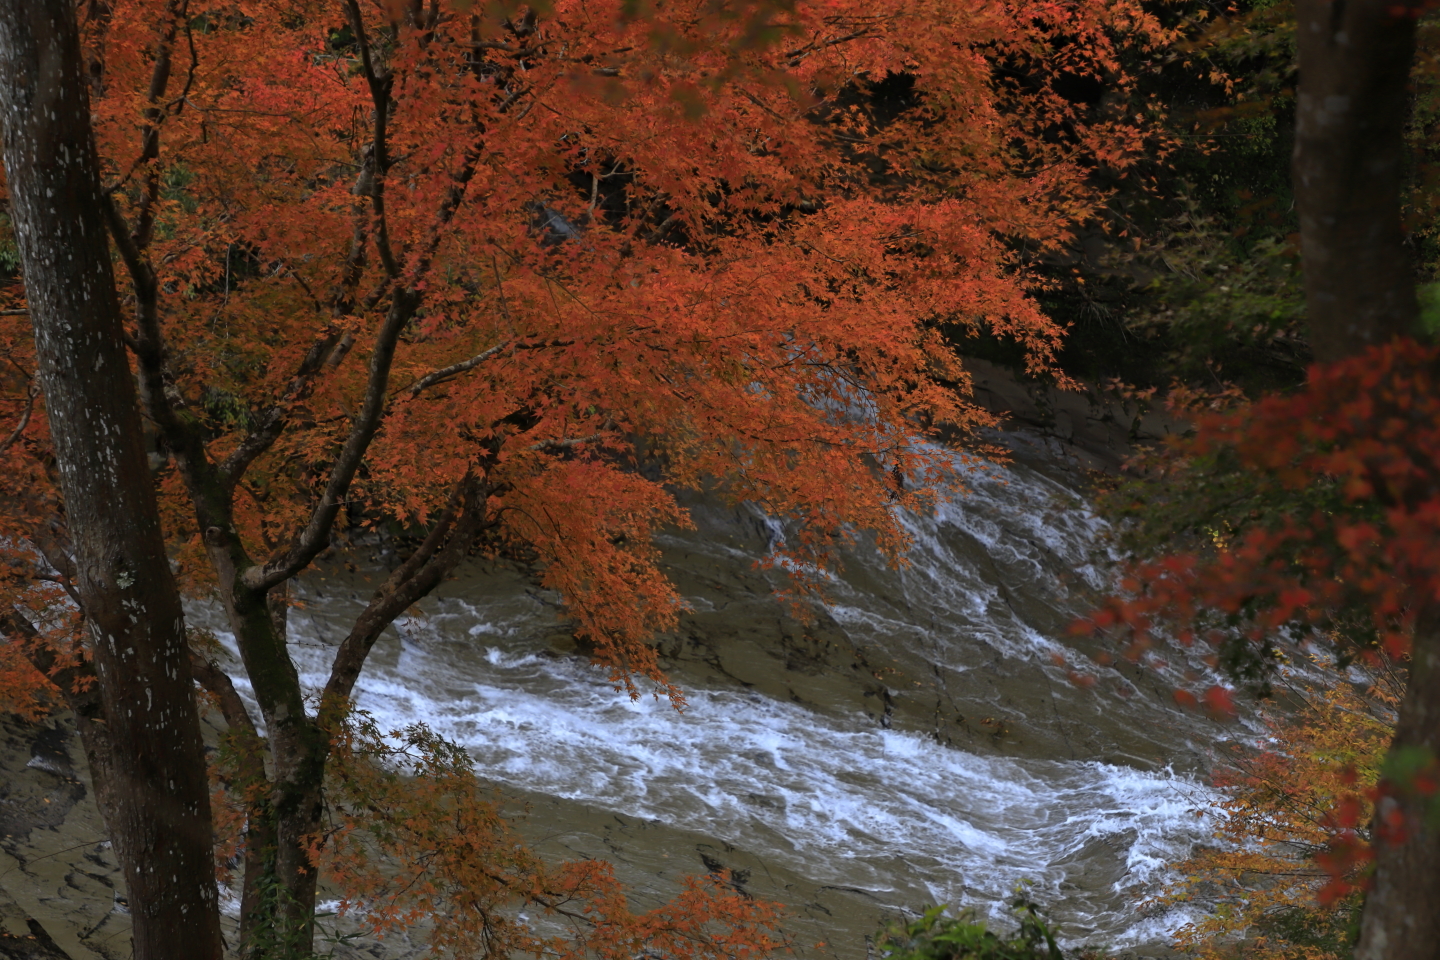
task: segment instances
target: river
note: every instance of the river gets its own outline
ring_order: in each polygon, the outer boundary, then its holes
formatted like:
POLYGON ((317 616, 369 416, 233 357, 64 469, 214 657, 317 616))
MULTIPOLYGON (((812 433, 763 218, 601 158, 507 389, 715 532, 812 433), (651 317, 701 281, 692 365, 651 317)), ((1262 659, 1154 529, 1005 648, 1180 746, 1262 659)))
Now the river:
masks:
MULTIPOLYGON (((1099 666, 1100 643, 1072 638, 1066 628, 1106 584, 1104 526, 1070 485, 1016 462, 959 475, 968 488, 927 515, 903 517, 914 542, 905 565, 895 570, 861 547, 830 586, 830 603, 805 624, 772 596, 781 574, 758 570, 780 527, 752 508, 731 509, 697 495, 686 500, 698 529, 662 537, 668 569, 693 608, 678 631, 658 639, 665 667, 689 699, 684 712, 649 694, 632 702, 577 650, 556 598, 506 561, 476 563, 426 601, 378 645, 359 687, 358 703, 389 727, 419 720, 466 747, 486 780, 529 805, 520 829, 547 855, 609 858, 642 906, 672 894, 681 875, 728 867, 746 892, 787 902, 794 916, 789 928, 808 954, 858 960, 879 921, 931 903, 947 903, 1002 917, 1013 884, 1027 879, 1037 900, 1051 905, 1065 942, 1140 947, 1161 942, 1187 917, 1177 912, 1143 915, 1135 907, 1166 880, 1169 864, 1206 837, 1194 810, 1211 796, 1204 777, 1213 746, 1238 730, 1174 706, 1180 667, 1099 666), (1097 678, 1093 686, 1074 685, 1066 676, 1072 667, 1097 678)), ((305 681, 318 688, 331 655, 387 557, 337 559, 299 585, 291 635, 305 681)), ((195 609, 191 618, 214 621, 214 610, 195 609)))

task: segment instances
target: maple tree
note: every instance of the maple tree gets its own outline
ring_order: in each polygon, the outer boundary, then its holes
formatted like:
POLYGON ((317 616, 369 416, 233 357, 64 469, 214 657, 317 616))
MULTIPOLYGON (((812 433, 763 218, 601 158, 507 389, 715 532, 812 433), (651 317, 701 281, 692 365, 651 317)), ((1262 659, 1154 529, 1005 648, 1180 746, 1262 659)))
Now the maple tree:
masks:
MULTIPOLYGON (((31 288, 50 265, 25 244, 65 213, 21 224, 25 276, 4 316, 6 409, 19 411, 1 451, 5 696, 26 708, 100 689, 111 717, 140 693, 115 694, 82 625, 135 582, 219 601, 261 716, 252 718, 225 665, 192 642, 186 663, 173 641, 157 662, 171 680, 193 676, 229 726, 231 758, 220 815, 244 826, 241 941, 253 956, 306 954, 313 936, 319 860, 368 890, 343 833, 318 846, 326 803, 358 781, 335 778, 353 688, 381 632, 478 550, 505 550, 530 560, 623 688, 644 677, 680 703, 645 639, 675 622, 684 604, 658 567, 652 531, 687 521, 666 486, 707 486, 795 521, 781 553, 806 587, 863 528, 893 557, 905 544, 893 507, 926 502, 943 462, 914 439, 941 426, 966 432, 991 420, 963 399, 967 377, 936 329, 941 321, 1016 339, 1033 371, 1050 368, 1062 331, 1031 302, 1023 251, 1053 248, 1100 201, 1092 170, 1120 171, 1148 147, 1143 116, 1120 100, 1094 111, 1065 97, 1061 79, 1083 75, 1126 89, 1116 49, 1161 43, 1167 34, 1130 0, 953 4, 557 2, 525 8, 495 3, 121 0, 84 5, 66 82, 85 82, 99 165, 75 193, 103 214, 123 284, 106 362, 132 365, 145 422, 116 428, 150 466, 142 485, 158 505, 168 547, 92 597, 77 587, 87 520, 53 472, 74 472, 53 415, 73 383, 33 377, 47 324, 88 332, 71 308, 37 299, 31 288), (336 544, 370 533, 405 534, 410 547, 339 642, 319 703, 308 700, 286 646, 287 585, 336 544)), ((693 935, 695 923, 739 923, 748 937, 709 940, 731 956, 762 947, 765 921, 702 884, 687 891, 671 916, 627 920, 611 881, 583 870, 553 881, 580 889, 613 937, 585 948, 618 955, 642 941, 693 935)), ((551 889, 517 861, 509 878, 448 875, 481 905, 551 889)), ((391 832, 383 844, 430 844, 459 787, 391 832)), ((88 142, 84 110, 70 103, 65 131, 88 142)), ((441 763, 437 789, 462 782, 441 763)), ((193 744, 194 714, 178 715, 193 744)))
POLYGON ((1393 731, 1394 708, 1403 692, 1403 679, 1382 660, 1367 687, 1360 691, 1341 674, 1325 687, 1292 690, 1301 700, 1300 709, 1289 716, 1279 712, 1264 716, 1267 730, 1257 750, 1250 744, 1232 744, 1233 756, 1215 780, 1227 795, 1211 804, 1218 847, 1206 848, 1175 866, 1185 877, 1152 903, 1156 905, 1200 904, 1206 915, 1176 932, 1176 946, 1210 960, 1228 955, 1234 937, 1245 935, 1245 955, 1260 959, 1298 957, 1307 960, 1338 960, 1353 942, 1361 905, 1360 885, 1364 861, 1347 859, 1338 877, 1329 858, 1336 848, 1366 840, 1356 791, 1375 787, 1393 731))
MULTIPOLYGON (((1317 629, 1330 631, 1354 657, 1375 650, 1405 661, 1407 680, 1393 739, 1374 796, 1351 795, 1377 804, 1371 840, 1377 861, 1375 883, 1384 876, 1386 852, 1415 859, 1416 878, 1405 880, 1403 910, 1426 901, 1427 849, 1435 840, 1428 820, 1435 805, 1436 770, 1433 677, 1428 646, 1434 640, 1433 599, 1440 591, 1435 475, 1440 471, 1440 439, 1434 426, 1440 413, 1439 348, 1402 338, 1348 360, 1312 368, 1306 385, 1290 396, 1270 396, 1226 410, 1195 412, 1196 435, 1166 454, 1166 481, 1187 491, 1189 501, 1167 523, 1174 530, 1203 531, 1210 549, 1172 553, 1135 564, 1122 584, 1128 595, 1113 599, 1090 623, 1129 636, 1128 654, 1143 657, 1164 624, 1182 623, 1177 640, 1213 646, 1212 662, 1225 665, 1232 674, 1263 683, 1289 643, 1317 629)), ((1372 851, 1354 836, 1359 807, 1344 806, 1349 822, 1337 824, 1336 870, 1343 874, 1372 851)), ((1211 707, 1233 713, 1229 692, 1217 685, 1207 694, 1211 707)), ((1378 899, 1373 887, 1365 909, 1368 917, 1378 899)), ((1391 885, 1409 874, 1392 866, 1391 885)), ((1387 930, 1405 932, 1410 926, 1396 923, 1387 930)))

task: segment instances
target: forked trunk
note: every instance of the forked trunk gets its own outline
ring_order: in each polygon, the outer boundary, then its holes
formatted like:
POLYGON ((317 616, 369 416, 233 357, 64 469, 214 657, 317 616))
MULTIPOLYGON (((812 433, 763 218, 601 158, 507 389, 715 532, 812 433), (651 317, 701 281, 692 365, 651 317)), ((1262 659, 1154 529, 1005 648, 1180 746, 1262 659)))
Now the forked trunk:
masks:
MULTIPOLYGON (((312 956, 318 874, 307 853, 309 842, 322 825, 324 771, 330 745, 316 721, 308 715, 300 681, 288 650, 283 617, 277 616, 265 593, 247 589, 240 581, 238 569, 223 545, 210 552, 220 578, 232 585, 224 594, 226 611, 268 733, 265 746, 271 762, 267 797, 259 808, 251 811, 252 822, 247 836, 241 934, 243 955, 252 960, 288 960, 312 956)), ((264 776, 263 764, 251 775, 264 776)))
POLYGON ((307 719, 296 735, 272 740, 272 750, 277 770, 285 771, 285 777, 277 784, 275 806, 275 847, 274 866, 276 879, 275 928, 279 949, 277 960, 309 956, 313 945, 317 896, 318 872, 307 853, 308 842, 321 826, 323 773, 328 751, 314 722, 307 719))

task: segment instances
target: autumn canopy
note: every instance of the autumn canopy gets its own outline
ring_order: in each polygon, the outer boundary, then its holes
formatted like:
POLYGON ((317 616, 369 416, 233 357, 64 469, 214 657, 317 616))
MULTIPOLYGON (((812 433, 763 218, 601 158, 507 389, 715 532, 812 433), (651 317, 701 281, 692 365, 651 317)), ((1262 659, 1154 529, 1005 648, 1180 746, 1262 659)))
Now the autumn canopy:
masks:
MULTIPOLYGON (((706 485, 797 521, 789 553, 822 568, 857 530, 873 530, 892 553, 905 545, 891 506, 926 497, 927 464, 915 438, 943 428, 965 432, 989 421, 965 401, 967 379, 939 328, 979 331, 1018 341, 1033 372, 1050 368, 1062 331, 1032 303, 1033 265, 1102 202, 1097 183, 1119 176, 1149 146, 1120 61, 1163 39, 1160 28, 1129 0, 745 4, 571 0, 528 7, 476 2, 119 0, 81 5, 73 77, 88 97, 124 344, 138 385, 144 441, 171 562, 136 574, 224 604, 262 718, 248 718, 226 671, 193 652, 189 666, 237 736, 230 797, 245 824, 246 923, 278 931, 278 951, 310 937, 321 785, 337 720, 379 633, 476 550, 501 551, 530 561, 621 684, 638 675, 665 684, 647 637, 674 622, 683 602, 657 568, 651 533, 686 520, 670 489, 706 485), (342 639, 319 707, 307 700, 285 649, 286 585, 331 546, 374 535, 399 538, 406 556, 342 639), (1111 89, 1098 109, 1066 93, 1079 80, 1111 89), (287 895, 264 900, 259 877, 276 876, 287 895)), ((54 696, 37 666, 72 700, 89 689, 86 589, 128 590, 126 580, 80 586, 22 285, 6 289, 0 490, 7 642, 0 650, 6 706, 39 709, 54 696)))

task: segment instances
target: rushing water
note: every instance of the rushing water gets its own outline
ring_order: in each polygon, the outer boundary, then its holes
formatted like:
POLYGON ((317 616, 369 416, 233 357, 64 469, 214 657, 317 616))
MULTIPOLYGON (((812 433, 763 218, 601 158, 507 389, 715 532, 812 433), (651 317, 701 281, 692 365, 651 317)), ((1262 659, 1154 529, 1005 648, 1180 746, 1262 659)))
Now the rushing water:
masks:
MULTIPOLYGON (((1000 914, 1016 880, 1032 880, 1035 899, 1052 904, 1066 940, 1125 944, 1159 940, 1185 918, 1175 914, 1142 916, 1134 906, 1164 880, 1168 864, 1200 839, 1205 751, 1225 730, 1172 704, 1178 670, 1099 667, 1065 629, 1105 580, 1093 561, 1103 527, 1072 491, 1023 466, 970 475, 966 492, 927 515, 904 518, 914 541, 908 565, 895 570, 860 551, 832 586, 831 605, 808 624, 795 621, 773 597, 771 576, 754 568, 771 547, 777 527, 764 516, 698 499, 690 504, 699 529, 664 539, 670 571, 695 608, 677 633, 660 640, 664 662, 689 699, 683 714, 653 696, 631 701, 575 651, 556 601, 511 565, 479 565, 448 586, 378 646, 359 688, 359 703, 387 725, 421 720, 467 747, 485 777, 532 804, 525 830, 549 853, 606 856, 646 899, 668 895, 680 874, 728 866, 747 890, 791 903, 803 941, 826 940, 825 953, 857 958, 878 918, 939 901, 1000 914), (1065 678, 1072 666, 1098 678, 1093 686, 1076 686, 1065 678)), ((304 608, 292 614, 292 636, 306 681, 318 688, 334 645, 371 588, 366 573, 335 565, 301 585, 304 608)))

